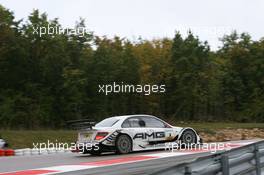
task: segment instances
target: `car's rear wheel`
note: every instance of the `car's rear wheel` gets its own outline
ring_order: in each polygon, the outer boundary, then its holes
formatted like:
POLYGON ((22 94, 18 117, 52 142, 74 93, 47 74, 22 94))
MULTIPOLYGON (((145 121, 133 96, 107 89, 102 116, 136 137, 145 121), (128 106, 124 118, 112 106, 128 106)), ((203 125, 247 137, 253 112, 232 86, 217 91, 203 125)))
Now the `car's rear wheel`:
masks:
POLYGON ((196 133, 192 130, 188 129, 184 131, 181 136, 180 140, 182 145, 180 146, 182 147, 186 147, 184 148, 189 147, 187 148, 194 146, 194 144, 198 143, 197 142, 197 138, 196 133))
POLYGON ((116 141, 116 148, 117 153, 124 154, 128 153, 132 151, 132 142, 129 136, 127 135, 122 135, 118 136, 118 137, 116 141))

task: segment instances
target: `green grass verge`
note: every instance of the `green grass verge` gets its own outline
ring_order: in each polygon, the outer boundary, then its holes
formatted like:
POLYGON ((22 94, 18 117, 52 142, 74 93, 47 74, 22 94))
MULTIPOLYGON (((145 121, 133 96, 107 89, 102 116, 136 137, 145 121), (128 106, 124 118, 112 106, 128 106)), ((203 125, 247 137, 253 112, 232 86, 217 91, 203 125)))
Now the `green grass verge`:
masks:
POLYGON ((191 127, 195 129, 199 132, 203 132, 208 134, 211 135, 215 135, 217 132, 217 130, 226 129, 251 129, 255 128, 264 129, 264 123, 227 123, 229 122, 223 123, 215 123, 211 122, 203 123, 194 123, 190 122, 192 123, 182 123, 177 125, 177 126, 186 127, 191 127))
POLYGON ((77 131, 65 130, 39 130, 35 131, 27 130, 0 130, 0 134, 4 140, 6 140, 11 148, 15 149, 20 148, 33 148, 33 143, 47 143, 49 139, 49 141, 55 143, 63 142, 64 143, 68 143, 75 142, 77 138, 77 131))
MULTIPOLYGON (((33 143, 43 143, 41 142, 47 143, 48 139, 50 142, 59 143, 59 142, 68 143, 75 142, 77 138, 77 131, 67 130, 38 130, 34 131, 28 130, 0 130, 0 135, 9 143, 10 147, 15 149, 20 148, 31 148, 33 147, 33 143)), ((192 127, 199 131, 205 132, 209 134, 215 134, 217 129, 236 129, 240 128, 245 129, 259 128, 264 129, 264 123, 191 123, 186 122, 182 123, 174 124, 177 126, 187 127, 192 127)))
POLYGON ((248 129, 257 128, 264 129, 264 123, 227 123, 215 123, 211 122, 203 123, 195 123, 189 122, 191 123, 186 122, 184 123, 180 123, 176 126, 188 127, 192 127, 198 130, 201 129, 233 129, 231 128, 236 129, 240 128, 243 129, 248 129))

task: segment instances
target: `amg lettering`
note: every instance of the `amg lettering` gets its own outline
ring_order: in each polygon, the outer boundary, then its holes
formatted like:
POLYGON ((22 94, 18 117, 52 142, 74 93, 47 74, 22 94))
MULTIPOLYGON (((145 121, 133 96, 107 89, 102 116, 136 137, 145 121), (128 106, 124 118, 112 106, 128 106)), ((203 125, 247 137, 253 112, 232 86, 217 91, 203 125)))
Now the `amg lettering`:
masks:
POLYGON ((165 133, 163 132, 154 132, 150 134, 146 133, 137 133, 133 138, 133 139, 137 139, 137 138, 141 139, 145 140, 143 139, 152 138, 164 138, 165 137, 165 133))

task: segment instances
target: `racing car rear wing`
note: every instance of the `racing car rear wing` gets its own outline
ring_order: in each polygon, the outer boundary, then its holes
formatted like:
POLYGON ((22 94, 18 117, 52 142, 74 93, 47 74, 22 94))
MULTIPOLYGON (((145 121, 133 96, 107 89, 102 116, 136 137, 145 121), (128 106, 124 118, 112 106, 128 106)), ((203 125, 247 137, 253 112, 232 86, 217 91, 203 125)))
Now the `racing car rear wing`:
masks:
POLYGON ((81 130, 92 129, 93 126, 95 126, 96 122, 92 121, 89 119, 81 119, 79 120, 73 120, 67 121, 68 127, 69 125, 72 129, 81 130))

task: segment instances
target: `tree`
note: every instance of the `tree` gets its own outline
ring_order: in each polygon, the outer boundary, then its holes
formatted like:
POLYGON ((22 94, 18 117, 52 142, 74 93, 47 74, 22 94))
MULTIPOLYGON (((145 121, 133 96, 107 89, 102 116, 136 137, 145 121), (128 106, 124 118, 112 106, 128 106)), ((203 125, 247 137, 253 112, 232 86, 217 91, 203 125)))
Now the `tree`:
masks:
POLYGON ((167 79, 168 84, 168 88, 169 98, 167 102, 168 110, 168 114, 173 116, 193 120, 198 119, 203 116, 207 116, 207 109, 209 85, 210 79, 209 74, 211 67, 211 62, 209 58, 209 46, 205 43, 201 43, 198 38, 194 37, 190 31, 187 36, 184 40, 178 32, 173 39, 172 52, 172 56, 170 61, 172 66, 171 71, 167 79))

